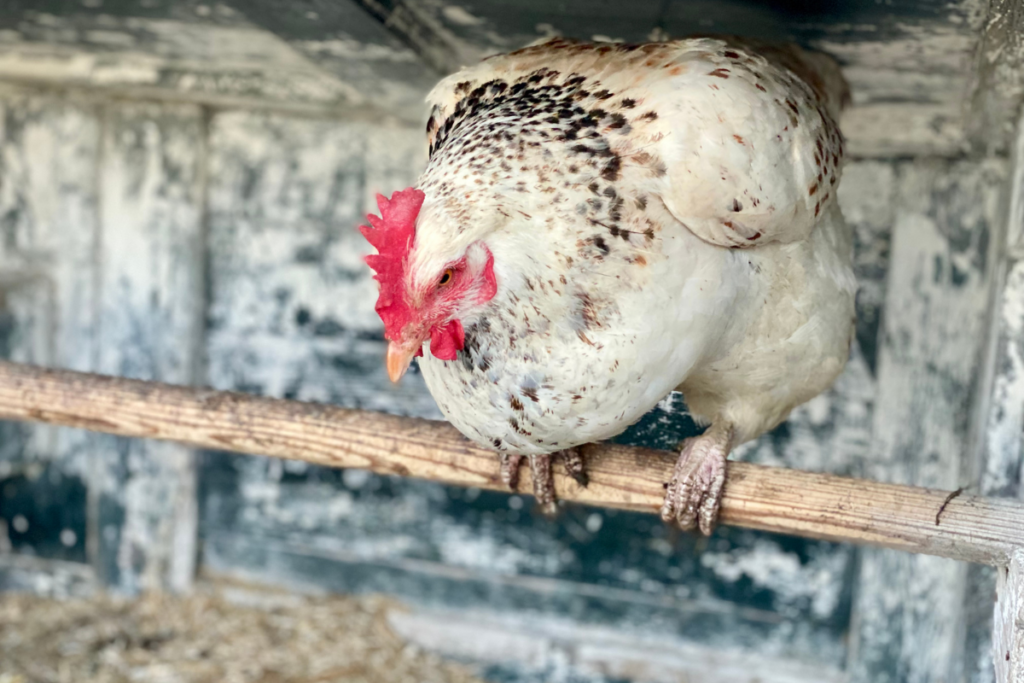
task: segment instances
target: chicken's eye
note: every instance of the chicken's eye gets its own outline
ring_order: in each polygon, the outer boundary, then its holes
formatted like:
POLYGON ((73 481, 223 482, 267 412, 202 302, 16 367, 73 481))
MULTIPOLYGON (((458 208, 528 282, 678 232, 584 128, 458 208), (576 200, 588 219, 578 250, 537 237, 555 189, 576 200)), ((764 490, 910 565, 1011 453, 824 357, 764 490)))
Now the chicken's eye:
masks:
POLYGON ((449 268, 445 270, 440 279, 438 283, 438 287, 447 285, 451 281, 453 274, 453 270, 449 268))

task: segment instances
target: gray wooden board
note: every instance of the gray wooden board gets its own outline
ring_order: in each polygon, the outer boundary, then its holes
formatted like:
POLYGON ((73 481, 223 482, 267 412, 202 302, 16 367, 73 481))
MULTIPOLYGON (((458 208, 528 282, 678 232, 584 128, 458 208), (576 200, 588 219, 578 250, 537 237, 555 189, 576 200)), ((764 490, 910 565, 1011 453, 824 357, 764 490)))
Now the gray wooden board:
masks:
MULTIPOLYGON (((976 395, 973 413, 973 446, 981 456, 978 461, 966 463, 966 480, 976 483, 982 494, 1021 498, 1022 448, 1024 437, 1024 270, 1024 180, 1024 128, 1017 134, 1003 228, 997 235, 993 283, 982 377, 976 395)), ((996 587, 996 569, 972 566, 968 570, 965 604, 967 623, 966 663, 970 683, 987 683, 995 679, 992 643, 993 617, 990 607, 996 587)))
MULTIPOLYGON (((571 614, 584 623, 602 623, 649 634, 668 633, 698 641, 835 666, 844 659, 856 555, 852 548, 724 528, 708 541, 672 533, 653 517, 569 507, 554 524, 532 513, 530 498, 465 490, 350 471, 338 472, 290 462, 212 454, 205 456, 201 476, 203 566, 271 581, 352 591, 382 590, 428 604, 519 611, 526 614, 571 614)), ((214 386, 434 417, 437 411, 416 373, 394 388, 384 373, 380 323, 373 312, 374 288, 359 257, 369 249, 355 230, 375 190, 390 191, 410 184, 422 162, 420 132, 234 111, 216 115, 211 122, 209 212, 211 314, 207 341, 208 379, 214 386)), ((848 370, 834 390, 795 412, 787 425, 738 455, 749 460, 850 473, 869 446, 875 386, 872 365, 889 248, 887 228, 896 212, 892 183, 906 164, 867 162, 851 165, 841 196, 858 236, 857 269, 868 291, 861 299, 863 353, 859 344, 848 370)), ((621 438, 625 441, 668 448, 695 431, 679 396, 673 396, 621 438)))
MULTIPOLYGON (((81 370, 91 369, 96 347, 92 315, 97 299, 95 250, 98 233, 96 166, 100 144, 100 119, 96 107, 88 103, 0 87, 0 307, 2 311, 4 356, 18 361, 59 365, 81 370)), ((41 557, 85 561, 87 548, 87 491, 91 472, 85 454, 90 439, 81 432, 3 423, 0 436, 0 547, 41 557)))
MULTIPOLYGON (((1006 180, 1005 163, 955 163, 922 160, 900 165, 896 180, 896 210, 878 365, 878 384, 872 444, 859 471, 869 478, 951 489, 961 484, 969 441, 970 402, 979 378, 990 284, 993 233, 1000 229, 1000 201, 1006 180)), ((855 609, 856 626, 851 666, 853 681, 876 682, 959 680, 976 666, 965 662, 965 602, 967 565, 941 559, 872 549, 863 552, 855 609)))
MULTIPOLYGON (((109 104, 104 111, 101 213, 102 236, 99 254, 102 300, 99 312, 97 372, 189 385, 197 375, 203 320, 203 248, 202 215, 205 138, 205 116, 198 106, 127 104, 109 104)), ((107 582, 127 592, 161 587, 171 582, 184 589, 192 575, 194 550, 194 476, 191 451, 179 445, 96 436, 94 440, 93 465, 103 575, 107 582)))
POLYGON ((389 192, 411 184, 425 154, 422 132, 405 128, 380 128, 331 120, 290 119, 278 115, 239 113, 216 115, 211 124, 211 155, 209 199, 211 292, 208 339, 209 380, 216 388, 237 387, 285 397, 338 402, 353 406, 433 417, 440 416, 418 375, 393 388, 380 361, 385 349, 373 305, 377 291, 361 258, 371 249, 355 228, 374 207, 374 191, 389 192))
POLYGON ((417 122, 425 115, 424 94, 436 78, 411 51, 351 2, 331 2, 315 10, 304 3, 288 3, 276 17, 269 17, 244 3, 175 2, 139 0, 87 3, 19 1, 5 3, 0 20, 0 76, 21 81, 45 82, 62 86, 86 86, 122 94, 127 92, 162 99, 183 100, 230 106, 266 106, 297 110, 340 111, 369 110, 379 117, 397 117, 417 122), (280 37, 249 20, 249 11, 288 35, 280 37))
POLYGON ((448 656, 485 664, 484 677, 492 681, 533 681, 544 682, 601 679, 640 681, 647 683, 679 683, 684 680, 704 683, 842 683, 845 678, 838 661, 826 666, 755 654, 734 648, 697 644, 670 637, 653 638, 649 632, 638 636, 615 626, 599 627, 577 623, 569 616, 546 615, 544 619, 508 612, 416 608, 389 611, 387 623, 399 636, 415 645, 448 656))
POLYGON ((1020 107, 1024 94, 1024 71, 1019 67, 1024 60, 1024 4, 1019 0, 991 0, 988 5, 977 51, 978 58, 973 86, 969 134, 980 148, 1011 152, 1015 143, 1019 144, 1019 123, 1020 107))

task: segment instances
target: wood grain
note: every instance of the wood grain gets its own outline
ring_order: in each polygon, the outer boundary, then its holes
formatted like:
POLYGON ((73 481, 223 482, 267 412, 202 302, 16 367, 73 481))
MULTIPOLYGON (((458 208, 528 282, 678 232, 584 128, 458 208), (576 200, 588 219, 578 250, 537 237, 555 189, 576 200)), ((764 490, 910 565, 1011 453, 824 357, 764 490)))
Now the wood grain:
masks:
POLYGON ((995 679, 997 683, 1024 683, 1024 549, 1018 549, 1012 556, 1009 566, 998 568, 997 591, 997 601, 994 614, 993 655, 995 666, 995 679))
MULTIPOLYGON (((321 404, 287 401, 0 362, 0 418, 51 423, 124 436, 169 440, 204 448, 301 460, 331 467, 357 468, 460 485, 502 490, 494 454, 473 445, 445 423, 346 409, 321 404)), ((722 511, 723 524, 830 540, 869 544, 987 564, 1006 565, 1014 546, 1024 545, 1024 506, 1009 501, 790 470, 731 462, 722 511)), ((593 445, 585 448, 591 483, 585 490, 556 469, 556 490, 562 500, 653 513, 658 509, 674 458, 671 453, 614 445, 593 445)), ((530 491, 529 473, 524 470, 520 486, 530 491)))

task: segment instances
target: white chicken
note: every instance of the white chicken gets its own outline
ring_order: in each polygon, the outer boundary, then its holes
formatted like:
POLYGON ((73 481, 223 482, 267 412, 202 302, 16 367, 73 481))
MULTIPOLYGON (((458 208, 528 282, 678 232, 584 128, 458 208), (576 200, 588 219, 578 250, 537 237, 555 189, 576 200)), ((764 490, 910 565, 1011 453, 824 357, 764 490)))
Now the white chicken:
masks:
POLYGON ((379 200, 382 216, 361 229, 380 254, 366 257, 381 285, 377 309, 386 326, 388 375, 396 382, 428 343, 420 364, 428 386, 444 415, 469 439, 502 455, 502 476, 514 489, 521 457, 529 457, 539 503, 552 509, 551 455, 564 453, 570 472, 585 481, 575 447, 622 433, 673 389, 682 391, 691 412, 710 428, 683 444, 661 515, 682 528, 712 532, 719 505, 730 449, 780 424, 793 408, 827 388, 844 367, 853 335, 855 282, 851 265, 851 239, 836 200, 844 147, 836 121, 848 91, 831 60, 790 47, 760 46, 736 39, 698 38, 640 45, 581 43, 560 38, 488 59, 441 81, 430 94, 429 162, 416 187, 379 200))

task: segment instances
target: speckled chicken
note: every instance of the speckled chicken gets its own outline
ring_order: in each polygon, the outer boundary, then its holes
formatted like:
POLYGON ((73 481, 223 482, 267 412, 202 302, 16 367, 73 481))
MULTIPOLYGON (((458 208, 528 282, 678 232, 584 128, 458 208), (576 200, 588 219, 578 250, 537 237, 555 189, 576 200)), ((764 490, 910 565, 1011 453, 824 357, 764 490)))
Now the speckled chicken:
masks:
POLYGON ((416 186, 379 200, 381 213, 362 232, 380 253, 367 257, 381 285, 377 309, 386 327, 388 373, 396 382, 418 355, 426 382, 444 415, 469 439, 500 454, 502 476, 514 488, 521 458, 529 458, 538 501, 552 508, 551 455, 564 454, 569 472, 586 482, 576 446, 618 435, 675 388, 682 391, 691 412, 710 428, 684 443, 661 510, 664 520, 709 534, 716 520, 729 450, 780 424, 793 408, 827 388, 845 365, 853 333, 855 281, 851 269, 851 239, 836 200, 844 147, 836 121, 847 92, 837 67, 825 56, 727 38, 698 38, 649 44, 593 44, 557 39, 485 60, 441 81, 430 94, 429 161, 416 186))

